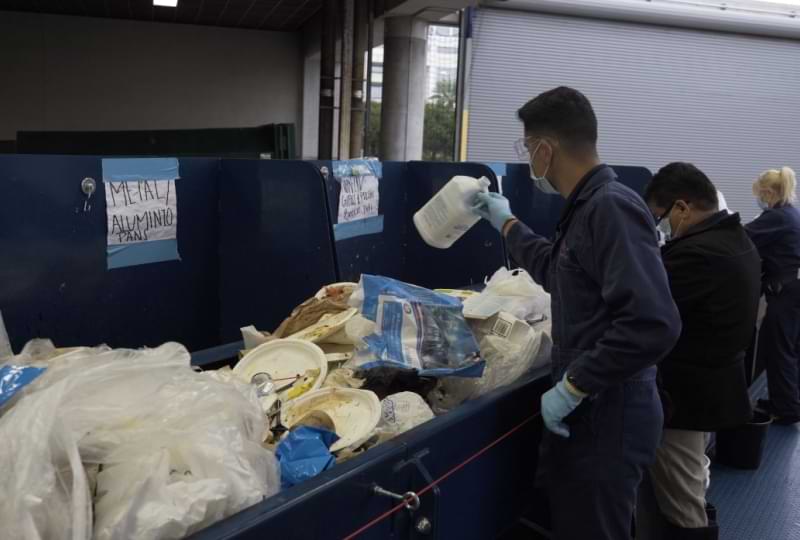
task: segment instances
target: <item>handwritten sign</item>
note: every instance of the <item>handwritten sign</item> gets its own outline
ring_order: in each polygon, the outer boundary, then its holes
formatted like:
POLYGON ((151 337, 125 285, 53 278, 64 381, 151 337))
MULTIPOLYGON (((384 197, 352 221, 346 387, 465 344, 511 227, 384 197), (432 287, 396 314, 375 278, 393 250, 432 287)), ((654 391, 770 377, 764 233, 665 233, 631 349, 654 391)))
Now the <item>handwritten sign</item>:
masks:
POLYGON ((339 202, 338 223, 344 223, 377 216, 379 209, 379 182, 377 177, 372 174, 339 177, 341 188, 339 202))
POLYGON ((154 158, 150 159, 103 159, 103 171, 107 216, 107 248, 109 269, 174 259, 178 259, 177 248, 177 225, 178 221, 176 180, 178 176, 178 161, 173 158, 154 158))
POLYGON ((106 195, 108 230, 108 245, 114 245, 176 238, 177 216, 175 185, 173 180, 158 181, 144 180, 113 182, 106 185, 106 195))

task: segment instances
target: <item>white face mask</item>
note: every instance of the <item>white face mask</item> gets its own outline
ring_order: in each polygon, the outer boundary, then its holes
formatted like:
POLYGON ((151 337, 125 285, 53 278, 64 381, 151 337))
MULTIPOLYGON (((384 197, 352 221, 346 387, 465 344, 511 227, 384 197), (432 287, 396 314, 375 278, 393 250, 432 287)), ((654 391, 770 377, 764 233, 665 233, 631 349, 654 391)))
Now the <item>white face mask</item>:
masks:
POLYGON ((658 230, 661 232, 664 242, 669 242, 672 238, 672 231, 671 224, 669 220, 669 214, 667 214, 657 225, 658 230))
POLYGON ((552 184, 549 179, 547 179, 546 175, 549 169, 549 163, 543 175, 537 176, 534 169, 534 159, 536 154, 541 146, 542 142, 541 140, 531 155, 529 164, 530 170, 530 176, 537 188, 545 194, 556 195, 561 194, 552 184))
POLYGON ((770 208, 769 204, 760 198, 756 200, 759 207, 762 211, 765 211, 770 208))

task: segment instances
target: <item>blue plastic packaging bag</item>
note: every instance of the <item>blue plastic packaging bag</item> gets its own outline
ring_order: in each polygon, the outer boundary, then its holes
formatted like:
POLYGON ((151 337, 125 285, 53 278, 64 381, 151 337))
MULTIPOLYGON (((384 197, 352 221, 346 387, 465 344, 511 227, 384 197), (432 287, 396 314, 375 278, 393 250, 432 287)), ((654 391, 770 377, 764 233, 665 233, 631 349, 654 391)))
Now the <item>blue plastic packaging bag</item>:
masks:
POLYGON ((363 291, 362 316, 376 323, 376 332, 364 338, 366 347, 358 351, 357 362, 362 369, 387 366, 416 370, 420 375, 437 377, 444 376, 479 377, 483 374, 484 363, 479 356, 479 347, 464 317, 461 301, 456 298, 389 278, 364 274, 360 280, 363 291))
POLYGON ((0 406, 2 406, 24 387, 32 382, 44 372, 45 368, 7 364, 0 367, 0 406))
POLYGON ((329 449, 339 438, 336 434, 328 430, 306 426, 300 426, 290 432, 277 448, 276 455, 280 463, 281 471, 281 483, 283 488, 291 487, 316 476, 322 472, 332 467, 335 463, 335 457, 330 453, 329 449))

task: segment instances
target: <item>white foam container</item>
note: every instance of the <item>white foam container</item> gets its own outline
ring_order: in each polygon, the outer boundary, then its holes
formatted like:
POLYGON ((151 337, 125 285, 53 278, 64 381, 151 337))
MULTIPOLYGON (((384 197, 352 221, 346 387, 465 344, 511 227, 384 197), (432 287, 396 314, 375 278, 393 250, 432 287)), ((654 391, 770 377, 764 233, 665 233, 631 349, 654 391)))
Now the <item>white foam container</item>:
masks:
POLYGON ((325 388, 320 390, 310 391, 285 405, 281 412, 281 423, 288 428, 292 427, 307 414, 315 410, 323 411, 330 416, 334 423, 336 433, 340 438, 329 449, 334 452, 350 447, 356 447, 366 441, 373 433, 381 418, 382 408, 377 396, 373 391, 341 388, 325 388))

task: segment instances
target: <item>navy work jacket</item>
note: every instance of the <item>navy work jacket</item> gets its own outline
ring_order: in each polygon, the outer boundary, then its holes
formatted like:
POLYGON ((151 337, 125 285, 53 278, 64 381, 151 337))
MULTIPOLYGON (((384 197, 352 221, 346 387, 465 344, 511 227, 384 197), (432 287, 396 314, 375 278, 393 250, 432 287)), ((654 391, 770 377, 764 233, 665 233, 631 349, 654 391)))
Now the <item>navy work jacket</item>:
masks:
POLYGON ((798 278, 798 269, 800 269, 800 211, 791 204, 765 210, 756 220, 745 226, 746 231, 757 248, 762 259, 762 272, 765 285, 770 284, 780 283, 798 278))
POLYGON ((653 216, 639 195, 616 180, 616 175, 610 167, 601 164, 587 174, 569 197, 552 241, 536 234, 519 221, 508 232, 506 240, 513 258, 552 295, 553 351, 552 376, 557 381, 567 370, 580 390, 593 394, 637 376, 655 377, 655 365, 671 351, 680 334, 681 324, 678 311, 670 293, 667 276, 660 255, 653 216))

